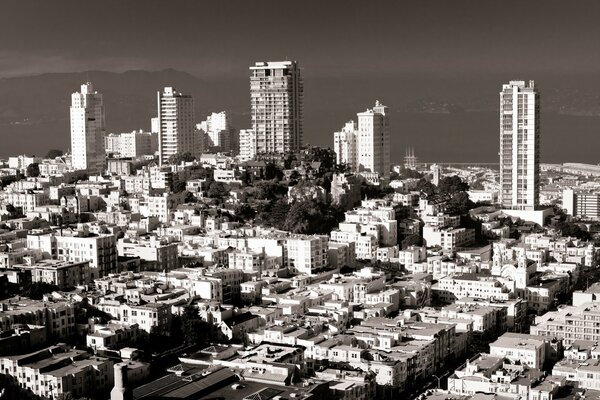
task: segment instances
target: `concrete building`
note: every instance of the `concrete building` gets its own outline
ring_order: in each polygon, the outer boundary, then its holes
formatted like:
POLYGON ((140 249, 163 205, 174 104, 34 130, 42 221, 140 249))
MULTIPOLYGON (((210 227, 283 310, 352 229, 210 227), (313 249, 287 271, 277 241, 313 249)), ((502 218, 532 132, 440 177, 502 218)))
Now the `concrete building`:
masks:
POLYGON ((600 219, 600 193, 593 193, 578 191, 577 192, 570 188, 563 190, 562 199, 563 208, 567 214, 576 217, 585 219, 598 220, 600 219))
POLYGON ((153 155, 158 149, 158 135, 140 130, 127 133, 114 134, 113 132, 105 137, 105 152, 111 154, 124 158, 134 158, 146 155, 153 155))
POLYGON ((85 170, 91 173, 102 173, 104 166, 104 161, 105 153, 104 148, 105 120, 103 98, 101 94, 93 90, 93 86, 89 81, 81 86, 81 90, 72 94, 71 99, 70 117, 71 133, 71 163, 74 169, 81 170, 85 170))
POLYGON ((357 171, 357 141, 358 137, 357 133, 358 129, 355 121, 348 121, 340 131, 334 133, 334 151, 336 154, 336 163, 339 165, 345 165, 352 171, 357 171))
POLYGON ((242 129, 239 133, 239 160, 244 161, 253 160, 256 155, 257 151, 257 147, 256 134, 254 130, 250 129, 242 129))
POLYGON ((62 290, 68 290, 80 285, 85 285, 91 283, 90 270, 88 261, 84 261, 74 262, 68 261, 47 259, 34 262, 30 265, 16 265, 15 268, 21 268, 30 271, 32 282, 41 282, 57 286, 62 290))
POLYGON ((377 173, 382 177, 388 177, 390 170, 390 138, 389 117, 387 114, 387 107, 376 101, 375 107, 357 114, 358 120, 357 162, 359 171, 364 171, 377 173))
POLYGON ((84 396, 95 397, 99 393, 109 390, 113 384, 113 362, 106 358, 92 357, 84 350, 71 349, 61 345, 57 345, 33 353, 15 356, 0 357, 0 370, 5 374, 9 375, 18 382, 19 386, 30 391, 34 394, 46 398, 56 399, 69 393, 75 397, 84 396))
POLYGON ((389 118, 387 114, 387 107, 377 101, 374 108, 357 114, 358 122, 350 121, 345 124, 341 131, 334 133, 334 148, 337 164, 345 164, 354 172, 376 173, 381 177, 388 177, 390 170, 390 141, 389 118))
POLYGON ((57 233, 32 233, 27 236, 27 244, 28 248, 41 250, 44 257, 49 258, 75 262, 89 261, 90 269, 90 279, 94 279, 115 271, 117 262, 116 239, 114 235, 108 234, 93 234, 85 231, 69 232, 64 231, 63 234, 57 233))
POLYGON ((197 125, 197 129, 201 131, 204 135, 204 141, 203 150, 210 152, 231 152, 233 156, 238 154, 240 149, 238 133, 236 129, 230 126, 229 118, 226 111, 222 111, 217 113, 214 112, 203 121, 197 125))
POLYGON ((329 238, 326 236, 313 236, 297 235, 286 239, 286 265, 299 273, 308 274, 312 274, 316 270, 324 268, 328 266, 328 244, 329 238))
POLYGON ((499 121, 500 129, 500 186, 499 201, 503 208, 507 209, 532 211, 539 205, 540 139, 540 106, 539 93, 535 87, 534 80, 528 82, 522 81, 512 81, 503 85, 500 94, 500 117, 499 121))
POLYGON ((164 271, 169 271, 178 267, 178 252, 177 243, 170 243, 165 239, 161 239, 153 235, 146 237, 136 237, 132 238, 128 237, 118 239, 117 246, 118 255, 124 257, 139 257, 142 261, 141 270, 164 271))
POLYGON ((251 120, 252 128, 256 135, 256 153, 283 153, 301 149, 303 142, 303 84, 298 63, 294 61, 283 61, 279 62, 256 62, 250 69, 251 120))
POLYGON ((180 93, 171 87, 165 87, 163 92, 157 92, 157 101, 159 124, 158 142, 159 152, 159 160, 161 164, 166 163, 171 156, 176 154, 189 152, 194 156, 199 156, 198 139, 195 129, 194 116, 194 104, 192 96, 180 93))

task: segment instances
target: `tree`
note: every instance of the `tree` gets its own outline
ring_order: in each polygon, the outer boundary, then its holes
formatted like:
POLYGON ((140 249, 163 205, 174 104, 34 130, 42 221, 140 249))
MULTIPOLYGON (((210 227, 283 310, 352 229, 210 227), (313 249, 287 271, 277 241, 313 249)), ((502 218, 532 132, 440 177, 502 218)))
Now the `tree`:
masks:
POLYGON ((47 158, 54 159, 54 158, 63 156, 63 151, 58 149, 52 149, 48 151, 45 158, 47 158))
POLYGON ((429 181, 423 178, 422 178, 417 182, 416 189, 416 190, 424 194, 428 197, 435 195, 436 191, 436 187, 429 181))
POLYGON ((195 160, 195 157, 189 152, 185 152, 183 153, 176 153, 169 157, 168 162, 170 164, 174 165, 178 165, 182 163, 183 162, 191 162, 195 160))
POLYGON ((287 214, 283 225, 283 229, 294 233, 307 234, 326 234, 336 227, 343 218, 344 214, 342 209, 338 207, 329 205, 329 204, 312 199, 307 201, 298 201, 293 203, 287 214))
POLYGON ((31 163, 33 164, 29 164, 26 169, 26 173, 28 177, 38 177, 40 174, 39 163, 31 163))
POLYGON ((276 179, 282 180, 283 176, 283 171, 273 163, 267 163, 265 169, 265 179, 269 180, 276 179))
POLYGON ((197 307, 191 304, 187 304, 184 308, 181 318, 181 324, 183 337, 186 344, 198 344, 203 343, 209 339, 209 325, 201 319, 197 307))
POLYGON ((23 292, 23 296, 28 297, 35 300, 41 300, 44 294, 51 293, 51 292, 59 290, 58 286, 44 282, 34 282, 23 292))
POLYGON ((216 181, 211 183, 209 187, 207 192, 207 196, 210 198, 214 198, 221 199, 227 195, 228 191, 225 186, 226 185, 222 182, 216 182, 216 181))
POLYGON ((456 175, 444 177, 440 180, 437 189, 440 194, 454 194, 460 192, 464 192, 469 190, 469 185, 456 175))
POLYGON ((453 194, 451 198, 448 202, 446 206, 446 210, 449 214, 454 215, 460 215, 465 214, 471 209, 475 207, 475 203, 470 200, 468 194, 463 191, 453 194))
POLYGON ((589 231, 583 229, 578 225, 571 222, 563 221, 559 221, 556 228, 560 229, 562 236, 566 236, 588 241, 592 239, 592 237, 589 231))

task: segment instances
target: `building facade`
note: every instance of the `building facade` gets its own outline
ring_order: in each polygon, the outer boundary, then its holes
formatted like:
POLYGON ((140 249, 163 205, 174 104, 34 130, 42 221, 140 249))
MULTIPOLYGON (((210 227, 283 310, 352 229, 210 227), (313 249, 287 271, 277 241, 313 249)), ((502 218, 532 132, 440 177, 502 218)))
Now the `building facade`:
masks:
POLYGON ((334 148, 337 164, 345 164, 352 171, 377 173, 381 177, 389 177, 390 167, 390 141, 389 118, 387 107, 376 101, 375 107, 357 114, 358 122, 348 121, 340 131, 334 133, 334 148))
POLYGON ((500 192, 500 203, 504 209, 523 210, 532 211, 539 205, 540 140, 540 106, 539 93, 535 87, 534 80, 528 82, 522 81, 512 81, 508 84, 504 84, 500 93, 500 192))
POLYGON ((192 96, 180 93, 171 87, 165 87, 163 92, 157 92, 157 101, 159 124, 158 140, 159 150, 159 159, 161 164, 166 163, 172 155, 189 152, 194 156, 199 156, 199 143, 198 136, 195 130, 194 115, 194 105, 192 96))
POLYGON ((104 111, 103 96, 94 90, 92 83, 88 82, 80 86, 81 90, 72 94, 71 99, 70 117, 71 131, 71 142, 72 164, 73 168, 80 170, 86 170, 92 173, 101 173, 104 166, 104 153, 105 117, 104 111))
POLYGON ((249 68, 251 72, 250 83, 251 105, 251 115, 252 129, 256 135, 256 147, 257 153, 283 153, 300 149, 303 143, 303 84, 299 67, 296 61, 283 61, 281 62, 258 62, 249 68))

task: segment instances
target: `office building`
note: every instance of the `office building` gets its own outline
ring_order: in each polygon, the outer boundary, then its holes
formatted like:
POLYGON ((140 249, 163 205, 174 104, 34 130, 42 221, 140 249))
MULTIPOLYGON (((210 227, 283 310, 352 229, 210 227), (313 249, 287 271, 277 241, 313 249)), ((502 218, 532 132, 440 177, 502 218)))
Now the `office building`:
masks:
POLYGON ((530 211, 535 210, 539 203, 540 137, 539 93, 536 89, 533 80, 528 82, 522 81, 512 81, 508 84, 504 84, 500 93, 500 203, 504 209, 530 211))
POLYGON ((257 153, 283 153, 300 149, 303 143, 303 85, 299 67, 296 61, 283 61, 281 62, 258 62, 250 68, 251 116, 252 128, 256 135, 257 153))
POLYGON ((180 93, 171 87, 165 87, 163 92, 157 92, 157 101, 159 124, 158 128, 159 156, 160 164, 167 163, 170 157, 176 154, 189 152, 194 156, 199 156, 199 141, 195 130, 194 115, 194 105, 192 96, 180 93))
POLYGON ((72 94, 71 99, 70 117, 71 131, 71 141, 72 167, 78 170, 85 170, 91 173, 101 173, 103 169, 105 153, 104 148, 105 122, 104 107, 102 94, 94 91, 93 86, 89 81, 81 86, 81 90, 72 94))

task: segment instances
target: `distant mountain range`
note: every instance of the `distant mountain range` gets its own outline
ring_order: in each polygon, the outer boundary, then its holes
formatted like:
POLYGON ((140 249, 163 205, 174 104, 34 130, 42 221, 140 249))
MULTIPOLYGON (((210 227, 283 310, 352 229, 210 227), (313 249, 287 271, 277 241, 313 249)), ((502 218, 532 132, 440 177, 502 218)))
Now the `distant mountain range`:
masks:
MULTIPOLYGON (((406 146, 412 146, 422 160, 492 162, 497 159, 497 115, 498 93, 502 83, 510 79, 504 76, 471 76, 449 77, 411 76, 315 76, 304 70, 304 86, 305 143, 332 147, 332 133, 350 119, 379 100, 390 108, 392 131, 392 160, 400 163, 406 146)), ((108 133, 150 128, 150 118, 156 114, 156 92, 166 86, 173 86, 180 91, 194 95, 197 122, 213 111, 229 110, 234 127, 249 128, 249 84, 247 76, 211 79, 204 79, 182 71, 168 69, 160 71, 129 71, 121 73, 94 71, 75 73, 57 73, 0 79, 0 157, 22 153, 44 155, 49 148, 69 149, 69 116, 70 94, 78 90, 80 85, 89 80, 104 95, 108 133)), ((568 80, 562 77, 539 78, 537 84, 542 93, 543 126, 542 157, 546 161, 578 160, 596 163, 598 157, 577 145, 576 140, 594 140, 600 127, 596 119, 600 114, 600 79, 587 77, 568 80), (565 143, 566 134, 570 140, 565 143)))

